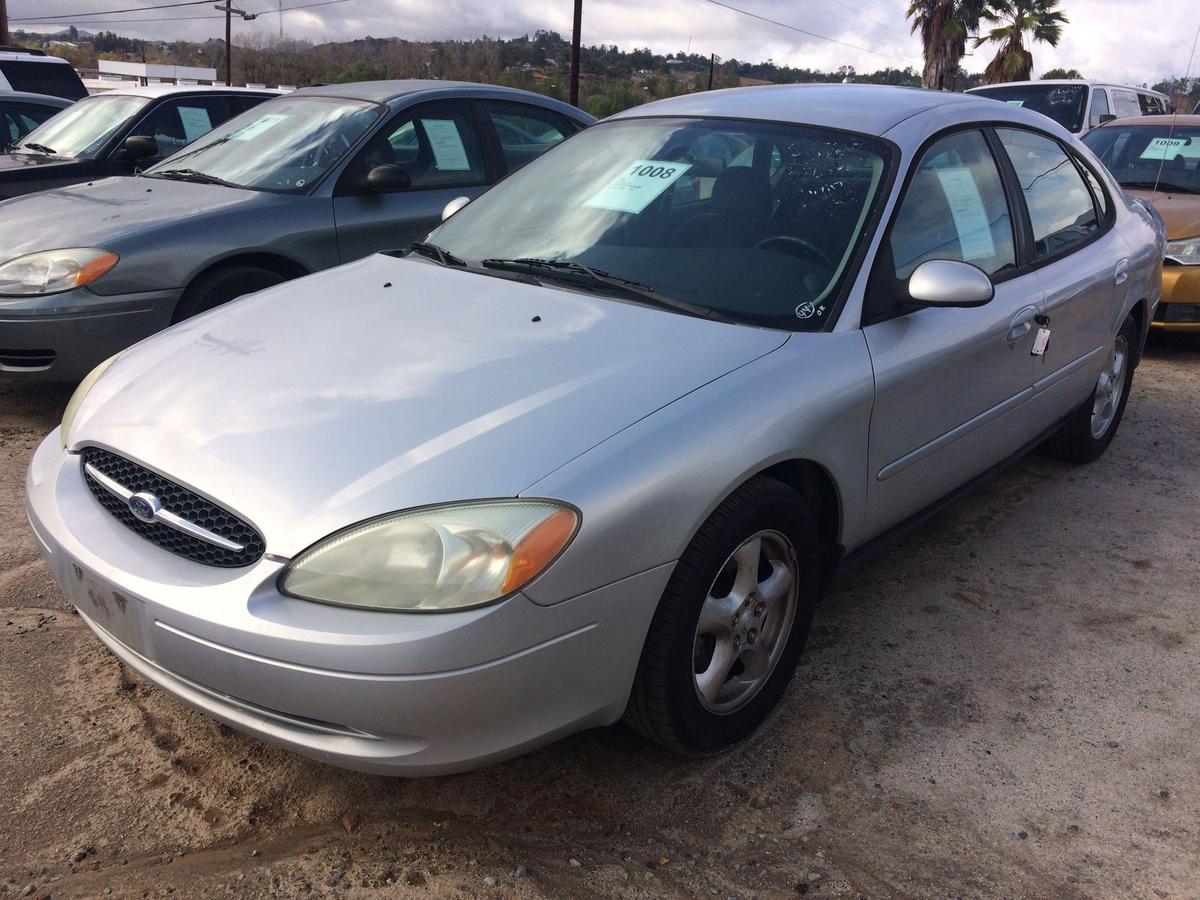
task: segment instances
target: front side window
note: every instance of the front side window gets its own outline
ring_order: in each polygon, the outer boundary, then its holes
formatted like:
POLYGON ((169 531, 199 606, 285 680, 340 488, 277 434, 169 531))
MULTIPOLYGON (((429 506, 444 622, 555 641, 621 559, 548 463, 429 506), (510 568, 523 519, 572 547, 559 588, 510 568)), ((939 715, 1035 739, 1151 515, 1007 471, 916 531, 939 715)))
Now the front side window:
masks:
POLYGON ((1106 91, 1103 89, 1094 89, 1093 94, 1092 104, 1089 122, 1091 127, 1097 127, 1104 122, 1104 116, 1112 115, 1109 104, 1106 91))
POLYGON ((1040 258, 1054 256, 1086 240, 1100 229, 1100 223, 1091 192, 1073 161, 1056 141, 1032 132, 1014 129, 997 129, 997 133, 1014 167, 1028 208, 1033 234, 1035 253, 1040 258))
POLYGON ((153 137, 158 148, 155 158, 166 158, 206 134, 230 116, 227 98, 216 96, 193 96, 166 100, 153 110, 137 125, 132 134, 153 137))
POLYGON ((1137 189, 1155 189, 1200 194, 1200 127, 1177 125, 1164 121, 1162 125, 1134 125, 1123 127, 1106 126, 1089 133, 1084 139, 1085 144, 1096 154, 1122 186, 1137 189))
POLYGON ((342 176, 346 185, 360 184, 372 168, 385 165, 398 166, 408 174, 413 190, 475 186, 487 182, 482 144, 469 109, 463 104, 439 103, 424 105, 395 119, 382 128, 342 176))
MULTIPOLYGON (((560 264, 535 275, 609 293, 584 273, 562 271, 574 263, 651 288, 665 308, 671 299, 742 322, 798 330, 819 330, 832 314, 838 294, 877 207, 892 160, 890 144, 875 138, 808 126, 727 120, 649 119, 617 120, 584 130, 550 154, 539 157, 434 230, 429 239, 472 265, 533 258, 560 264)), ((654 296, 642 295, 653 306, 654 296)))
POLYGON ((91 158, 102 151, 111 138, 126 126, 132 118, 143 110, 151 102, 145 97, 111 94, 86 98, 67 108, 28 134, 18 148, 19 152, 36 153, 50 152, 58 156, 74 158, 91 158))
POLYGON ((219 181, 234 187, 289 193, 304 193, 338 163, 383 113, 383 106, 366 101, 312 96, 293 96, 261 104, 217 127, 169 159, 147 170, 145 175, 219 181))
POLYGON ((987 97, 1035 111, 1053 119, 1069 131, 1076 133, 1082 130, 1088 93, 1087 85, 1056 85, 1031 82, 1027 84, 991 87, 976 90, 971 93, 987 97))

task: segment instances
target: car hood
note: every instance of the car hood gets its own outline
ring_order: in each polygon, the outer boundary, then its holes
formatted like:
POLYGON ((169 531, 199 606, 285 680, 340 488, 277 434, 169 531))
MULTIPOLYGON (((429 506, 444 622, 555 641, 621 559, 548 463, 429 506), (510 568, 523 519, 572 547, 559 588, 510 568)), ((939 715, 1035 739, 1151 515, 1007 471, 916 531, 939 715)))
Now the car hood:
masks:
POLYGON ((56 168, 65 169, 82 165, 89 164, 91 160, 31 153, 10 153, 0 154, 0 180, 11 176, 22 177, 29 172, 56 168))
POLYGON ((582 293, 447 269, 426 262, 377 256, 257 293, 177 326, 127 351, 99 380, 78 412, 70 437, 73 450, 90 444, 108 447, 210 497, 255 524, 265 535, 269 552, 288 557, 341 527, 387 512, 441 502, 515 495, 615 433, 698 387, 783 345, 787 332, 718 323, 582 293))
POLYGON ((1152 204, 1162 217, 1166 228, 1167 240, 1176 240, 1200 236, 1200 194, 1174 193, 1162 190, 1155 192, 1149 190, 1125 188, 1127 193, 1152 204))
POLYGON ((95 246, 120 251, 122 242, 135 235, 184 222, 194 222, 196 217, 253 202, 264 195, 254 191, 144 177, 121 176, 20 196, 0 203, 0 217, 8 221, 20 221, 21 227, 0 229, 0 261, 33 252, 54 248, 95 246))

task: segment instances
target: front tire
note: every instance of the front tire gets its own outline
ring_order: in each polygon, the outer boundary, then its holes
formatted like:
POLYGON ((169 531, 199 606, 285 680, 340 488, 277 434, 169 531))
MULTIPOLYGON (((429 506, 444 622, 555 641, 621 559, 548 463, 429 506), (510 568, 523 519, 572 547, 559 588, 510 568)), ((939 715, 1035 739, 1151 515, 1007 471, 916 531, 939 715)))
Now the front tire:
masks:
POLYGON ((724 751, 754 731, 778 703, 796 667, 808 635, 820 586, 820 555, 817 530, 801 496, 790 487, 767 477, 757 477, 736 490, 709 517, 681 556, 649 628, 625 720, 645 736, 673 750, 692 755, 707 755, 724 751))
POLYGON ((287 279, 275 271, 248 265, 230 265, 202 275, 188 287, 176 310, 173 322, 178 322, 214 308, 237 298, 281 283, 287 279))
POLYGON ((1126 320, 1114 341, 1096 386, 1091 395, 1048 440, 1045 447, 1051 455, 1070 462, 1085 463, 1094 461, 1102 455, 1114 438, 1123 416, 1132 386, 1135 353, 1140 335, 1136 321, 1131 315, 1126 320))

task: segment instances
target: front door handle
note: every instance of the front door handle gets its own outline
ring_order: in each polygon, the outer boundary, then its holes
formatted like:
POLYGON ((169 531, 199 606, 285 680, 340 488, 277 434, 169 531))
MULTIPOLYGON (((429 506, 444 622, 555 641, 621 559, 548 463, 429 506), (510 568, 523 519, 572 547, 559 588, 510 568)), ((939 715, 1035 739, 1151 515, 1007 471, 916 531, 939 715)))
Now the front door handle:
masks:
POLYGON ((1128 279, 1129 264, 1128 259, 1122 259, 1115 264, 1113 276, 1114 280, 1114 285, 1119 286, 1124 284, 1128 279))
POLYGON ((1030 332, 1039 313, 1036 307, 1030 306, 1022 309, 1011 320, 1007 337, 1007 343, 1014 344, 1030 332))

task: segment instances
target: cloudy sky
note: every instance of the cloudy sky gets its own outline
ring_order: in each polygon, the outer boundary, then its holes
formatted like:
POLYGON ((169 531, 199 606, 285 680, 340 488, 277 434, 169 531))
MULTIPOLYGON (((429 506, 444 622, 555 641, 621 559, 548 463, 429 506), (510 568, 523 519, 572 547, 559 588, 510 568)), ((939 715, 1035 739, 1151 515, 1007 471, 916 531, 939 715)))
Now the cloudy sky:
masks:
MULTIPOLYGON (((614 44, 626 49, 644 45, 661 52, 685 50, 753 61, 768 59, 796 66, 827 69, 849 64, 861 72, 889 65, 920 65, 920 46, 904 19, 905 0, 726 0, 722 2, 844 43, 824 40, 725 9, 706 0, 584 0, 584 42, 614 44)), ((1059 5, 1071 19, 1058 48, 1034 47, 1034 74, 1056 66, 1075 67, 1091 78, 1138 84, 1185 72, 1197 25, 1196 0, 1065 0, 1059 5)), ((484 35, 511 37, 544 28, 570 33, 572 0, 346 0, 332 4, 283 13, 284 34, 319 41, 359 37, 468 38, 484 35)), ((89 32, 108 29, 127 35, 160 39, 183 38, 201 40, 222 34, 223 20, 207 2, 172 9, 104 15, 98 12, 128 7, 161 5, 173 0, 7 0, 13 27, 33 28, 36 16, 71 15, 73 19, 44 20, 44 24, 75 24, 89 32)), ((265 15, 252 22, 234 24, 238 34, 278 34, 280 0, 235 0, 235 6, 265 15)), ((981 71, 993 51, 985 46, 964 60, 968 69, 981 71)), ((281 0, 284 8, 311 3, 315 0, 281 0)))

